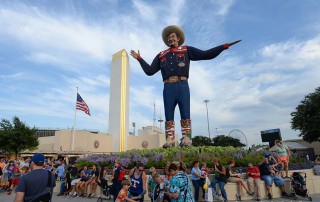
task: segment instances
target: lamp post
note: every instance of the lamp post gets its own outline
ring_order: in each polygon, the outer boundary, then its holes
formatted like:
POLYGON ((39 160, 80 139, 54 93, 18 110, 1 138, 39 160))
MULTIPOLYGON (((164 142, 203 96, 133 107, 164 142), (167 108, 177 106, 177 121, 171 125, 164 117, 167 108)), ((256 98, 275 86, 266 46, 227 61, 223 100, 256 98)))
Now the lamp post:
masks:
POLYGON ((207 116, 207 121, 208 131, 209 139, 211 139, 210 135, 209 122, 208 110, 207 103, 211 100, 206 100, 202 101, 206 104, 207 116))

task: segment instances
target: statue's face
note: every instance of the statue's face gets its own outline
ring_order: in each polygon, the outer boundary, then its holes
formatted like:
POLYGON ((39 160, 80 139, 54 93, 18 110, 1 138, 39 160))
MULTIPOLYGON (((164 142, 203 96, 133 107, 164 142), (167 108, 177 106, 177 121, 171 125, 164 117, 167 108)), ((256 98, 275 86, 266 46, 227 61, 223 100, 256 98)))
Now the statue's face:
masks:
POLYGON ((180 38, 178 37, 176 33, 172 33, 167 36, 168 43, 170 47, 178 47, 179 45, 180 38))

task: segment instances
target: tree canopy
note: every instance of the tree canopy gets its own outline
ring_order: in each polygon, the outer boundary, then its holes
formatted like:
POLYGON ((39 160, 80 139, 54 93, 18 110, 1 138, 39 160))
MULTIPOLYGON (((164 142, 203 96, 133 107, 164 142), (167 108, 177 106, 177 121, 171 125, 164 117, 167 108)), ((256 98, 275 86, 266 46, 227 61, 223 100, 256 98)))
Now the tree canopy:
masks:
POLYGON ((0 123, 0 149, 1 149, 7 152, 12 153, 16 156, 22 151, 28 149, 34 149, 39 145, 38 138, 35 136, 36 128, 32 128, 28 127, 25 123, 21 122, 19 118, 15 116, 14 118, 13 116, 12 124, 9 120, 5 119, 2 119, 0 123))
POLYGON ((196 136, 193 138, 192 139, 192 145, 195 146, 219 146, 226 147, 230 146, 237 147, 242 147, 246 146, 245 144, 241 143, 239 139, 228 136, 223 135, 219 135, 211 139, 207 137, 203 136, 196 136))
POLYGON ((247 146, 239 141, 241 140, 228 136, 223 135, 219 135, 217 136, 212 139, 213 141, 213 146, 220 146, 225 147, 229 146, 238 147, 242 147, 247 146))
POLYGON ((192 145, 195 146, 213 146, 212 138, 211 140, 210 138, 203 136, 196 136, 192 138, 192 145))
POLYGON ((296 111, 295 111, 291 113, 292 118, 291 123, 291 128, 295 130, 300 130, 301 133, 298 135, 301 137, 306 141, 310 143, 316 141, 320 141, 320 87, 318 87, 314 92, 307 95, 296 108, 296 111))

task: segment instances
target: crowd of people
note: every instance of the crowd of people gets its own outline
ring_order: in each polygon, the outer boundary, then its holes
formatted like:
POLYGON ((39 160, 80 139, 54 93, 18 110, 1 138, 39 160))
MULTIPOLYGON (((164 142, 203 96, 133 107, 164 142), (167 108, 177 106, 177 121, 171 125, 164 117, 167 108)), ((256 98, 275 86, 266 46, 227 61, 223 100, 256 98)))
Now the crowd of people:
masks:
MULTIPOLYGON (((281 148, 282 142, 275 143, 282 149, 265 155, 263 160, 255 165, 249 163, 243 171, 239 170, 235 170, 235 160, 230 160, 225 166, 218 160, 213 160, 214 169, 210 170, 207 166, 205 162, 195 161, 187 167, 183 162, 175 161, 167 163, 163 173, 152 167, 146 172, 145 165, 138 163, 127 173, 120 160, 115 160, 113 169, 111 170, 101 165, 93 165, 80 167, 73 163, 64 162, 64 159, 55 160, 45 159, 42 154, 36 154, 30 159, 6 161, 2 159, 0 161, 0 175, 2 188, 9 195, 16 186, 16 193, 22 193, 26 196, 30 197, 30 193, 24 193, 30 183, 26 180, 38 170, 43 170, 52 174, 54 182, 60 181, 59 193, 56 196, 75 197, 94 197, 99 186, 101 198, 113 198, 113 201, 137 201, 144 202, 146 193, 152 202, 162 201, 167 202, 193 201, 198 202, 201 197, 205 199, 208 187, 212 189, 213 197, 218 198, 221 196, 224 201, 228 201, 228 194, 225 188, 226 183, 234 183, 238 186, 236 198, 239 202, 244 195, 243 189, 245 189, 247 195, 254 197, 257 201, 261 201, 261 188, 259 185, 262 179, 265 183, 267 191, 267 198, 273 199, 271 188, 273 183, 280 188, 283 197, 288 197, 284 187, 284 178, 288 177, 287 169, 287 165, 289 161, 290 152, 285 146, 281 148), (214 174, 213 179, 208 183, 210 174, 214 174), (217 183, 220 189, 221 194, 216 190, 217 183), (200 190, 202 190, 202 194, 200 197, 200 190)), ((56 184, 47 182, 48 173, 42 173, 44 176, 36 175, 39 177, 52 188, 56 184)))

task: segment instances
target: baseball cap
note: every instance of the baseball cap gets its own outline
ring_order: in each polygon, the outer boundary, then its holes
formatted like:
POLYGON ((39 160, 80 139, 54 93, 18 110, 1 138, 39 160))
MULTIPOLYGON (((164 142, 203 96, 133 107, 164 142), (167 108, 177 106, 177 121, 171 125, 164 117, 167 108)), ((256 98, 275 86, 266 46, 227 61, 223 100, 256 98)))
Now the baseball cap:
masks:
POLYGON ((37 153, 36 155, 35 153, 31 159, 31 162, 37 163, 40 162, 45 162, 45 158, 43 154, 41 153, 37 153))
POLYGON ((272 155, 270 154, 264 154, 266 155, 263 157, 268 158, 272 155))

